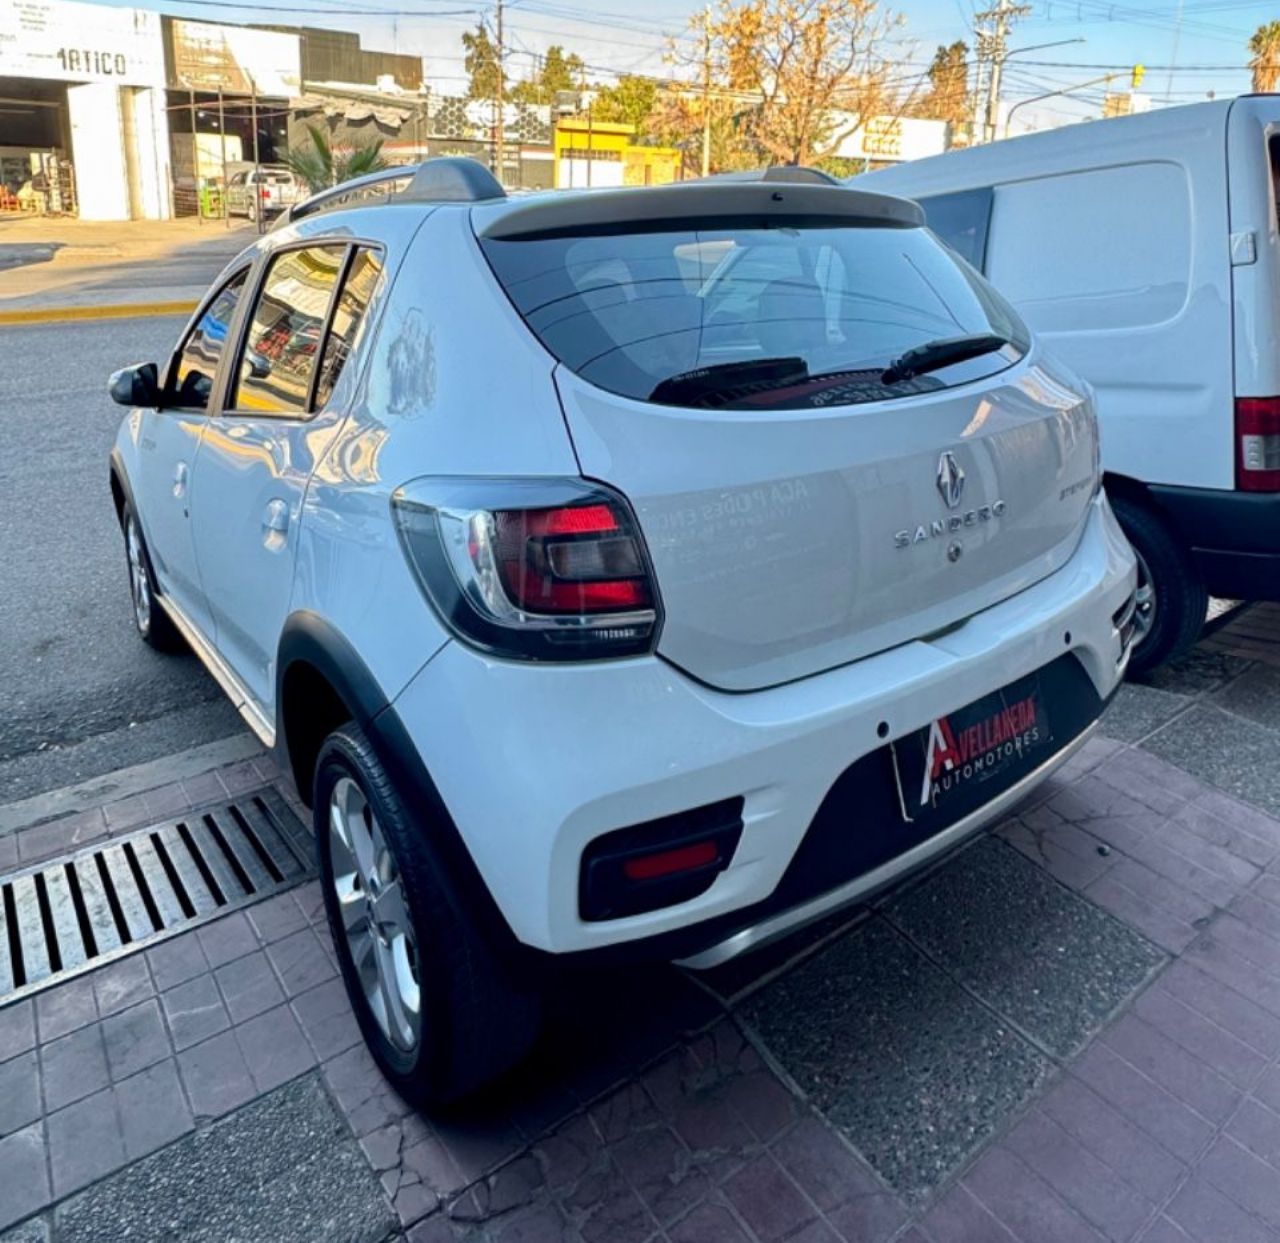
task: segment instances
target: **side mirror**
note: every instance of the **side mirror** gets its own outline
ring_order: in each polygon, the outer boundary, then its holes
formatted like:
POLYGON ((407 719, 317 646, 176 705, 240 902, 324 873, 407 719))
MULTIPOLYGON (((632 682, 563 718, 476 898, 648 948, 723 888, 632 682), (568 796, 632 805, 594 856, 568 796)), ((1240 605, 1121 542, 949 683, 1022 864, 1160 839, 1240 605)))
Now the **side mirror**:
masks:
POLYGON ((153 363, 141 363, 115 371, 110 377, 108 387, 111 398, 117 403, 125 406, 158 407, 160 403, 160 389, 157 364, 153 363))

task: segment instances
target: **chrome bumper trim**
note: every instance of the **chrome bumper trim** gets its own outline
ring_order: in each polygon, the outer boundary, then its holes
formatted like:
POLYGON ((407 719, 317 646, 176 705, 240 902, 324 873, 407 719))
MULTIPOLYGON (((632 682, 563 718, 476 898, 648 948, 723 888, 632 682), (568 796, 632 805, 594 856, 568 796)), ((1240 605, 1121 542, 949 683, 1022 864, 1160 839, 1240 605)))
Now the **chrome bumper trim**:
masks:
POLYGON ((677 965, 694 970, 705 970, 719 966, 749 950, 757 949, 868 895, 921 866, 989 823, 1016 804, 1030 789, 1048 777, 1078 752, 1098 728, 1095 720, 1075 738, 1042 764, 994 799, 920 844, 857 878, 806 903, 778 913, 756 925, 742 930, 697 955, 677 961, 677 965))

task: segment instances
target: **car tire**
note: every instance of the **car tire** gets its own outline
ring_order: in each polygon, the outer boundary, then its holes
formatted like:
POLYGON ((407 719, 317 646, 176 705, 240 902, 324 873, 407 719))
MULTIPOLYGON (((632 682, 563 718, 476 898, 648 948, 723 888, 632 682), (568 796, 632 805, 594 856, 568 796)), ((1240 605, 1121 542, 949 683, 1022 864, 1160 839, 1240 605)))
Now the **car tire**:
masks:
POLYGON ((183 650, 186 645, 180 633, 158 600, 153 569, 140 525, 130 503, 126 501, 122 508, 120 519, 124 541, 135 627, 141 639, 157 651, 174 652, 183 650))
POLYGON ((1208 608, 1208 594, 1187 553, 1173 537, 1164 522, 1143 505, 1124 498, 1112 498, 1111 505, 1137 556, 1139 572, 1137 626, 1129 667, 1130 673, 1145 674, 1188 651, 1201 635, 1208 608))
POLYGON ((489 947, 451 883, 431 841, 431 825, 418 822, 399 795, 364 733, 352 722, 331 733, 322 746, 315 769, 313 811, 319 869, 327 914, 345 985, 368 1046, 384 1075, 406 1101, 418 1106, 444 1105, 471 1094, 523 1059, 541 1029, 542 992, 523 979, 489 947))

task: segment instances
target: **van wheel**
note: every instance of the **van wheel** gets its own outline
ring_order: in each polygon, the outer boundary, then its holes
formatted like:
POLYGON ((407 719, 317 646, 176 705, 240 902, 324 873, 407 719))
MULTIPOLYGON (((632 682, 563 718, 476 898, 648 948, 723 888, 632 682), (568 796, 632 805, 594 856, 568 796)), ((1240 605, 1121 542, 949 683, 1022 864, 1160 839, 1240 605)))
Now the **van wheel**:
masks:
POLYGON ((1122 498, 1113 498, 1111 504, 1121 526, 1133 546, 1138 562, 1138 593, 1135 634, 1129 668, 1132 673, 1147 673, 1190 649, 1201 633, 1207 612, 1208 595, 1187 554, 1170 534, 1164 523, 1144 507, 1122 498))
POLYGON ((325 905, 346 988, 367 1044, 383 1073, 406 1100, 415 1105, 445 1104, 470 1094, 519 1061, 531 1047, 541 1024, 542 998, 527 982, 517 984, 509 967, 489 949, 452 887, 430 843, 430 826, 415 823, 362 731, 350 722, 327 737, 318 756, 314 785, 314 828, 325 905))

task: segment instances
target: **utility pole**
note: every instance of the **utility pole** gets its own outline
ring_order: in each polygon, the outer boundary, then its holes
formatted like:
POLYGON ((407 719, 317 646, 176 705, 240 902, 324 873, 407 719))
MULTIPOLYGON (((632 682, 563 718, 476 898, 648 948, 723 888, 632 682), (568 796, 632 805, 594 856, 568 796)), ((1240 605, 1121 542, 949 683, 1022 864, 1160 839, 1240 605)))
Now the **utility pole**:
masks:
POLYGON ((982 127, 982 140, 987 143, 998 136, 1000 99, 1003 66, 1008 55, 1007 41, 1013 21, 1031 14, 1031 5, 1011 3, 1007 0, 999 0, 995 7, 975 14, 977 48, 981 79, 981 66, 986 65, 986 99, 982 127))
POLYGON ((701 177, 706 178, 710 171, 711 133, 711 8, 708 3, 703 16, 703 116, 701 162, 701 177))
POLYGON ((496 0, 496 64, 495 151, 495 173, 500 184, 504 184, 505 157, 504 142, 505 77, 504 62, 504 0, 496 0))

